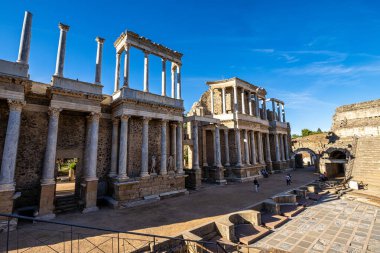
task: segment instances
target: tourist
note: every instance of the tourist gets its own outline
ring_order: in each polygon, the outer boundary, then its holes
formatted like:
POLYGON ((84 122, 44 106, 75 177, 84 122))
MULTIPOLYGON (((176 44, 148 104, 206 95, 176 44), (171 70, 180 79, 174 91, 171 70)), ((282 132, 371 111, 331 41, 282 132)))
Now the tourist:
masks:
POLYGON ((268 178, 269 176, 269 175, 266 169, 261 169, 261 171, 260 171, 264 178, 268 178))
POLYGON ((291 178, 289 174, 287 174, 285 178, 286 178, 286 184, 289 186, 291 183, 291 178))
POLYGON ((253 183, 255 187, 255 191, 258 192, 259 187, 259 183, 257 179, 258 178, 254 178, 254 179, 253 183))

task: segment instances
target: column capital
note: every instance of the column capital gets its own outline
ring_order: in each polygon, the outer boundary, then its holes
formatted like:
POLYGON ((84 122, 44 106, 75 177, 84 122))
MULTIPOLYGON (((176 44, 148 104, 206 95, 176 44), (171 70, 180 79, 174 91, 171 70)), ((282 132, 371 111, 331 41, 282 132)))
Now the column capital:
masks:
POLYGON ((99 121, 100 117, 101 117, 101 113, 99 112, 91 112, 87 118, 89 121, 99 121))
POLYGON ((7 102, 8 102, 9 110, 12 111, 22 111, 22 107, 26 104, 25 101, 17 100, 8 99, 7 102))
POLYGON ((195 120, 191 122, 193 126, 198 126, 199 125, 199 121, 195 120))
POLYGON ((97 36, 95 40, 96 41, 100 44, 103 44, 105 40, 105 39, 98 36, 97 36))
POLYGON ((118 125, 120 121, 120 119, 118 118, 113 118, 112 121, 113 125, 118 125))
POLYGON ((62 23, 59 23, 58 26, 60 30, 68 32, 66 31, 69 31, 70 26, 66 25, 62 23))
POLYGON ((120 116, 120 120, 125 120, 123 121, 128 120, 129 120, 130 116, 131 115, 129 115, 124 114, 120 116))
POLYGON ((143 122, 144 124, 148 124, 149 122, 152 118, 148 117, 143 117, 142 120, 143 118, 143 122))
POLYGON ((51 117, 58 117, 60 113, 62 110, 61 108, 49 107, 48 111, 48 115, 51 117))
POLYGON ((124 49, 125 51, 129 51, 131 46, 129 43, 126 43, 124 47, 124 49))
POLYGON ((165 58, 161 58, 161 61, 166 63, 167 59, 165 58))
POLYGON ((223 129, 224 133, 226 133, 230 130, 228 128, 224 128, 226 129, 223 129))
POLYGON ((150 52, 146 50, 143 50, 144 56, 147 57, 150 55, 150 52))
POLYGON ((177 127, 177 123, 176 122, 172 122, 171 124, 170 122, 170 126, 175 127, 177 127))

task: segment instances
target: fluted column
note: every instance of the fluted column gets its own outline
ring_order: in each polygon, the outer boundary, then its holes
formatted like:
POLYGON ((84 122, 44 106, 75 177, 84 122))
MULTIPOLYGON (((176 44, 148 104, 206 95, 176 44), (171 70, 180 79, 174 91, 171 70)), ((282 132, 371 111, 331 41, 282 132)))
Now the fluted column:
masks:
POLYGON ((248 138, 248 130, 244 129, 244 147, 245 163, 246 165, 250 165, 249 151, 248 138))
POLYGON ((141 163, 141 168, 140 177, 144 177, 149 176, 148 164, 149 158, 148 156, 149 152, 148 148, 149 146, 149 121, 152 119, 145 117, 143 119, 142 138, 142 144, 141 163))
POLYGON ((219 125, 216 124, 215 127, 215 145, 216 149, 215 153, 216 159, 216 167, 220 168, 221 167, 222 167, 221 161, 221 157, 220 140, 220 130, 219 125))
POLYGON ((118 89, 119 90, 120 70, 120 59, 121 55, 120 53, 116 53, 116 59, 115 74, 114 87, 114 91, 115 93, 118 89))
POLYGON ((281 153, 282 161, 285 161, 286 160, 285 155, 284 140, 284 136, 285 135, 281 134, 281 143, 280 141, 281 145, 281 153))
POLYGON ((289 153, 288 140, 287 135, 284 135, 285 150, 285 159, 288 160, 289 160, 289 153))
POLYGON ((203 128, 202 131, 202 150, 203 160, 202 158, 203 162, 203 166, 206 167, 208 166, 207 159, 207 140, 206 129, 203 128))
POLYGON ((277 133, 274 134, 275 146, 275 156, 276 162, 279 162, 280 160, 280 156, 279 141, 279 137, 277 133))
POLYGON ((277 103, 276 105, 277 107, 278 121, 281 122, 281 112, 280 103, 277 103))
POLYGON ((252 101, 251 97, 252 95, 250 90, 248 94, 248 99, 249 111, 249 115, 253 116, 251 115, 253 115, 252 106, 252 101))
POLYGON ((144 87, 143 91, 145 92, 149 92, 149 53, 145 51, 144 54, 144 87))
POLYGON ((172 123, 171 126, 171 154, 173 158, 173 163, 175 167, 175 172, 177 169, 177 162, 176 164, 177 156, 177 136, 177 125, 176 123, 172 123))
POLYGON ((162 85, 162 90, 161 94, 162 96, 166 96, 166 59, 162 58, 162 81, 161 79, 162 85))
POLYGON ((181 67, 179 64, 177 67, 177 99, 182 99, 181 94, 181 67))
POLYGON ((256 117, 259 118, 261 117, 260 112, 260 102, 259 100, 258 95, 259 94, 255 93, 255 109, 256 117))
POLYGON ((283 103, 282 106, 282 118, 283 122, 286 122, 285 112, 285 108, 283 103))
POLYGON ((246 114, 245 105, 245 91, 242 87, 241 92, 241 96, 242 110, 242 114, 246 114))
POLYGON ((270 143, 269 137, 269 133, 267 133, 266 136, 265 141, 266 139, 266 153, 267 161, 265 162, 272 162, 271 159, 270 143))
POLYGON ((18 57, 17 62, 19 63, 28 64, 29 58, 30 49, 31 35, 32 18, 32 14, 30 12, 26 11, 25 12, 24 20, 23 24, 20 42, 18 57))
POLYGON ((121 123, 120 126, 120 131, 119 152, 119 163, 118 180, 123 180, 128 179, 127 172, 128 151, 128 128, 129 116, 127 115, 122 115, 120 118, 121 123))
POLYGON ((167 173, 167 137, 166 139, 167 131, 167 125, 168 121, 166 120, 162 120, 161 125, 161 149, 160 174, 162 175, 166 175, 167 173))
POLYGON ((226 114, 226 89, 224 86, 222 89, 222 113, 225 114, 226 114))
POLYGON ((125 87, 129 87, 129 75, 130 57, 130 46, 128 43, 125 47, 124 65, 124 82, 123 86, 125 87))
POLYGON ((171 69, 171 97, 174 98, 175 98, 175 81, 176 83, 175 79, 176 67, 175 63, 172 62, 171 69))
POLYGON ((225 146, 225 166, 230 166, 229 148, 228 132, 229 131, 228 129, 224 129, 225 146))
POLYGON ((243 166, 242 165, 241 148, 240 129, 239 131, 239 129, 235 129, 235 141, 237 156, 237 162, 236 166, 239 167, 243 166))
POLYGON ((21 121, 21 114, 22 108, 24 104, 22 101, 8 100, 9 110, 9 114, 4 146, 1 166, 0 175, 0 190, 14 190, 15 185, 14 178, 16 164, 18 144, 19 136, 21 121))
POLYGON ((237 88, 235 85, 233 88, 234 101, 233 99, 234 106, 233 109, 234 107, 233 111, 234 109, 234 113, 238 113, 238 103, 237 92, 237 88))
POLYGON ((109 173, 109 177, 114 177, 117 175, 118 159, 118 153, 119 133, 119 124, 120 120, 118 118, 114 118, 113 120, 112 137, 111 159, 111 168, 109 173))
POLYGON ((266 100, 264 97, 263 102, 263 118, 264 120, 268 120, 267 111, 266 104, 266 100))
POLYGON ((200 169, 199 164, 199 151, 198 134, 198 121, 193 121, 192 124, 192 130, 193 148, 193 160, 192 158, 193 165, 193 169, 200 169))
POLYGON ((63 75, 64 62, 65 58, 66 39, 67 31, 69 31, 69 26, 59 23, 60 35, 58 50, 57 54, 56 67, 55 73, 54 75, 62 77, 63 75))
POLYGON ((183 140, 183 129, 182 122, 179 122, 177 128, 177 162, 177 172, 178 174, 182 174, 184 173, 183 168, 183 144, 182 146, 183 140))
POLYGON ((257 164, 256 151, 256 143, 255 138, 254 131, 250 131, 251 147, 251 151, 252 163, 253 165, 257 164))
POLYGON ((85 164, 84 177, 86 181, 98 180, 97 179, 96 175, 97 161, 98 139, 99 121, 101 113, 94 113, 93 111, 87 119, 87 125, 86 148, 85 153, 86 155, 85 160, 85 164))
POLYGON ((272 108, 273 116, 273 120, 277 120, 276 111, 275 101, 273 99, 271 100, 272 104, 272 108))
POLYGON ((263 154, 263 146, 262 133, 260 132, 258 132, 258 147, 259 163, 261 164, 265 164, 263 154))
POLYGON ((211 106, 211 114, 214 115, 214 92, 212 88, 210 88, 210 98, 211 102, 210 100, 211 106))
POLYGON ((97 37, 96 36, 97 46, 96 64, 95 78, 95 82, 96 84, 100 84, 101 82, 102 62, 103 46, 105 40, 103 38, 97 37))

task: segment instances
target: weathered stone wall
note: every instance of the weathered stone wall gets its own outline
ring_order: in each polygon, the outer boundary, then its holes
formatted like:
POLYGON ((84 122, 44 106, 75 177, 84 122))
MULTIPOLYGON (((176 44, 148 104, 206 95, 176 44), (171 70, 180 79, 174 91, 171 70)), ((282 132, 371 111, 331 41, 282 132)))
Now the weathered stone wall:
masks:
POLYGON ((230 161, 231 165, 235 165, 237 162, 237 148, 235 138, 235 132, 234 130, 230 130, 229 133, 229 140, 228 138, 229 145, 229 149, 230 161))
POLYGON ((1 165, 3 151, 6 133, 7 128, 8 116, 8 110, 9 112, 8 106, 6 100, 0 100, 0 163, 1 165))
POLYGON ((222 106, 222 90, 220 89, 214 89, 214 114, 222 114, 223 111, 222 106))
POLYGON ((98 151, 97 156, 98 154, 97 165, 97 177, 101 180, 105 180, 109 171, 109 169, 111 165, 111 159, 112 137, 112 120, 108 119, 101 118, 100 121, 99 129, 98 146, 98 151))

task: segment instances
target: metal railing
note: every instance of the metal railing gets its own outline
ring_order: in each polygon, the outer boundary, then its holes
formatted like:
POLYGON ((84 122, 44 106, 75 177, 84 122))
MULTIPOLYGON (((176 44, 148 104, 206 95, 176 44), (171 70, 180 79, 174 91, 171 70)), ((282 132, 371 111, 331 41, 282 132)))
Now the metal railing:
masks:
POLYGON ((201 241, 185 239, 178 237, 172 237, 141 233, 124 231, 79 225, 55 221, 51 221, 12 214, 0 214, 0 252, 35 253, 54 252, 58 253, 101 252, 115 252, 119 253, 132 252, 136 253, 141 252, 164 252, 195 253, 228 252, 223 245, 218 242, 201 241))

